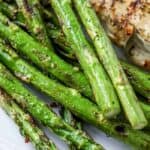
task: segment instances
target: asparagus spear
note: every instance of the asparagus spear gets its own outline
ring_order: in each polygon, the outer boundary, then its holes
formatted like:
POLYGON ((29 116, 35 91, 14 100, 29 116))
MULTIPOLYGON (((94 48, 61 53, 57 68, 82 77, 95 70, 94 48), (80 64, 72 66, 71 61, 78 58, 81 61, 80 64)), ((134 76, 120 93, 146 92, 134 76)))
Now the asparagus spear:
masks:
POLYGON ((102 111, 104 112, 107 117, 113 116, 119 113, 120 109, 117 96, 109 78, 96 56, 94 52, 94 50, 87 41, 76 18, 70 5, 70 1, 62 0, 50 0, 50 2, 59 20, 60 24, 62 24, 62 28, 65 35, 76 55, 84 71, 84 72, 88 79, 92 88, 95 98, 96 102, 99 106, 102 111))
POLYGON ((45 71, 52 74, 60 80, 67 85, 76 89, 88 97, 92 97, 92 92, 88 82, 83 73, 80 72, 77 67, 74 67, 61 59, 53 52, 36 41, 30 36, 16 25, 11 22, 1 13, 0 14, 0 36, 1 36, 8 40, 18 51, 28 57, 35 64, 41 68, 45 71))
MULTIPOLYGON (((33 24, 33 25, 31 31, 30 31, 35 38, 37 33, 35 32, 37 27, 38 26, 32 23, 37 22, 39 23, 37 24, 41 24, 42 20, 38 9, 34 9, 30 8, 32 9, 32 14, 29 15, 32 16, 34 14, 38 14, 39 20, 38 18, 33 16, 31 20, 27 19, 28 20, 27 24, 28 28, 30 29, 31 27, 31 25, 29 25, 29 27, 28 24, 31 22, 31 24, 33 24), (35 19, 35 21, 32 20, 35 19)), ((62 118, 68 123, 74 127, 76 126, 77 128, 78 124, 82 124, 79 122, 77 122, 69 110, 68 110, 63 107, 62 108, 62 118), (71 123, 74 122, 74 125, 71 123), (69 121, 70 119, 70 123, 69 121)), ((11 9, 12 10, 16 9, 12 6, 12 7, 6 3, 2 2, 3 7, 4 6, 1 10, 6 14, 12 18, 17 14, 15 12, 12 16, 11 12, 12 13, 11 9), (9 15, 10 13, 11 15, 9 15)), ((28 8, 32 7, 33 3, 32 5, 33 2, 30 2, 30 5, 27 1, 27 3, 24 3, 24 1, 21 1, 21 3, 18 2, 18 4, 22 9, 20 11, 20 12, 25 15, 24 16, 25 18, 29 17, 26 15, 29 13, 31 13, 31 11, 26 14, 23 8, 25 8, 25 9, 28 8), (26 5, 26 7, 26 8, 24 7, 22 6, 26 5)), ((48 16, 50 12, 45 11, 45 9, 41 6, 40 5, 40 9, 42 9, 42 13, 47 15, 48 13, 48 16)), ((37 41, 38 40, 43 43, 41 39, 37 37, 37 41)), ((21 24, 24 24, 25 20, 24 22, 21 18, 21 24)), ((45 47, 46 45, 47 44, 52 44, 47 42, 46 44, 45 42, 45 47)), ((37 0, 36 2, 39 7, 39 4, 37 0)), ((53 19, 54 22, 57 20, 53 19)), ((51 15, 53 14, 50 14, 50 17, 52 17, 51 15)), ((46 34, 41 35, 43 36, 46 34)), ((20 19, 19 16, 18 19, 20 19)), ((43 28, 45 27, 43 26, 42 26, 43 28)), ((44 38, 47 39, 47 37, 44 38)), ((71 147, 73 147, 72 145, 71 147)), ((51 46, 52 48, 52 45, 51 46)))
MULTIPOLYGON (((31 82, 43 91, 50 94, 50 90, 51 92, 51 96, 66 107, 70 109, 77 116, 83 120, 84 120, 91 123, 101 129, 109 135, 116 137, 122 140, 127 143, 133 144, 136 148, 142 148, 146 150, 150 147, 150 138, 148 135, 141 133, 143 132, 132 130, 127 124, 121 123, 104 121, 103 116, 99 111, 96 106, 92 104, 86 99, 81 97, 75 90, 67 89, 59 84, 42 75, 42 74, 32 67, 31 67, 26 63, 19 58, 11 49, 1 44, 0 45, 0 58, 3 63, 13 72, 14 72, 16 76, 28 83, 32 83, 31 82)), ((3 79, 2 78, 3 84, 3 85, 9 88, 10 87, 10 92, 19 98, 18 94, 15 91, 16 87, 19 87, 15 85, 14 86, 7 86, 7 85, 3 79)), ((0 86, 2 85, 1 78, 1 74, 7 75, 7 73, 0 73, 0 86)), ((26 98, 22 98, 21 96, 22 100, 26 100, 27 99, 26 98)), ((13 81, 9 76, 10 80, 8 81, 13 81)), ((20 93, 19 91, 19 94, 24 95, 20 93)), ((38 113, 41 114, 41 112, 38 113)), ((23 104, 25 103, 20 103, 23 104)))
POLYGON ((126 115, 126 116, 134 129, 140 129, 146 126, 147 122, 145 118, 144 114, 137 100, 137 98, 124 72, 118 59, 108 38, 105 33, 105 32, 100 23, 96 14, 92 8, 89 1, 87 0, 73 0, 75 7, 76 8, 81 19, 88 33, 91 38, 96 49, 98 55, 106 70, 109 75, 116 90, 123 108, 126 115))
POLYGON ((86 136, 85 133, 80 130, 77 130, 72 127, 63 121, 63 120, 50 110, 50 108, 36 97, 37 96, 33 96, 25 87, 24 89, 23 85, 1 64, 0 65, 0 87, 2 88, 25 109, 29 112, 30 112, 32 116, 43 124, 48 127, 56 134, 64 140, 69 143, 71 143, 76 146, 77 149, 94 150, 102 150, 103 148, 99 145, 98 145, 93 141, 86 136))
POLYGON ((29 139, 34 145, 37 150, 56 150, 56 147, 53 142, 48 139, 45 135, 42 130, 35 125, 32 120, 33 120, 31 116, 23 111, 14 101, 11 97, 6 94, 1 88, 0 90, 0 107, 2 107, 7 113, 16 123, 19 126, 21 134, 25 137, 29 139))
POLYGON ((43 45, 47 47, 51 50, 54 50, 50 41, 48 37, 47 32, 45 26, 41 17, 40 10, 40 5, 38 1, 39 0, 16 0, 17 6, 18 4, 19 11, 23 14, 24 18, 24 22, 26 26, 26 27, 30 32, 34 38, 38 39, 43 45))
MULTIPOLYGON (((142 107, 143 110, 147 119, 149 120, 149 123, 150 123, 150 105, 143 102, 140 102, 141 107, 142 107)), ((150 125, 150 124, 149 124, 150 125)))
POLYGON ((122 66, 124 69, 129 78, 129 79, 133 86, 136 91, 140 94, 146 98, 150 100, 150 74, 147 72, 142 71, 142 70, 135 66, 129 64, 123 61, 121 61, 122 66))
MULTIPOLYGON (((144 96, 149 99, 149 84, 150 86, 149 79, 149 74, 128 63, 123 61, 120 61, 122 66, 127 74, 128 76, 128 78, 132 84, 135 90, 143 96, 144 96), (141 85, 143 86, 140 86, 141 85)), ((47 26, 48 30, 48 35, 49 33, 50 38, 52 38, 55 44, 57 44, 65 50, 68 54, 67 54, 64 56, 69 55, 69 59, 73 57, 74 60, 74 53, 66 39, 64 35, 60 30, 56 28, 52 28, 51 26, 47 26)), ((149 118, 149 112, 147 116, 147 110, 149 110, 149 106, 148 106, 143 103, 141 103, 141 105, 146 115, 146 118, 150 119, 149 118)))

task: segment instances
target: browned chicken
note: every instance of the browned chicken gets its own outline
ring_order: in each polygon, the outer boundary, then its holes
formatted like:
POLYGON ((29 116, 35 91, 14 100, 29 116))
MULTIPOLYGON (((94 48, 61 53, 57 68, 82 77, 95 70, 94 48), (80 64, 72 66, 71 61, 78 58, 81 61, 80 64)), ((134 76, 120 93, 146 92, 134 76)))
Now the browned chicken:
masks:
POLYGON ((140 66, 142 66, 148 69, 150 69, 150 0, 90 0, 93 6, 100 17, 100 19, 101 19, 105 29, 110 38, 118 45, 124 47, 130 59, 136 64, 140 66))

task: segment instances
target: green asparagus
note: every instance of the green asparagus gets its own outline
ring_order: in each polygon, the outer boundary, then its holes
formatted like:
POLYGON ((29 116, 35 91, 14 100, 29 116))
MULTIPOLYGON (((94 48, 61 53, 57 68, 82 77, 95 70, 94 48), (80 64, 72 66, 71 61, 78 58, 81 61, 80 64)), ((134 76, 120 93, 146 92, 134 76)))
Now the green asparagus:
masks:
POLYGON ((36 41, 30 36, 16 25, 8 20, 1 12, 0 14, 0 36, 3 37, 11 42, 12 46, 16 48, 19 52, 27 56, 35 64, 44 70, 58 78, 61 81, 67 85, 74 88, 78 90, 79 92, 84 93, 85 96, 90 97, 94 97, 91 95, 93 95, 90 87, 88 81, 82 72, 80 72, 78 68, 71 65, 67 63, 61 59, 53 52, 36 41))
POLYGON ((57 149, 53 142, 48 139, 45 135, 42 130, 37 127, 32 120, 33 120, 31 116, 23 111, 14 101, 11 97, 6 94, 1 88, 0 91, 0 107, 2 107, 7 113, 16 123, 19 126, 21 134, 26 138, 27 138, 34 144, 36 149, 39 150, 55 150, 57 149))
POLYGON ((100 60, 103 64, 112 81, 113 85, 115 88, 123 108, 126 116, 134 129, 140 129, 146 126, 147 124, 144 114, 137 100, 137 98, 123 70, 119 61, 107 36, 99 21, 99 20, 91 6, 89 1, 87 0, 72 0, 75 7, 86 29, 86 30, 91 38, 95 47, 100 60))
MULTIPOLYGON (((50 95, 59 102, 65 107, 72 111, 77 117, 96 126, 101 129, 109 135, 112 136, 117 137, 117 138, 122 140, 127 143, 133 144, 137 149, 143 148, 143 150, 147 150, 147 148, 150 148, 150 137, 147 135, 139 131, 137 131, 130 129, 129 125, 123 123, 111 122, 105 120, 97 107, 91 103, 86 99, 81 97, 76 91, 65 87, 50 79, 45 76, 44 76, 38 71, 19 58, 9 47, 6 47, 2 42, 0 45, 0 58, 3 63, 17 76, 25 82, 34 84, 37 87, 46 93, 50 95)), ((0 73, 0 87, 2 84, 7 87, 10 87, 12 91, 12 94, 16 95, 14 91, 18 86, 14 85, 13 87, 8 86, 3 79, 4 78, 1 79, 1 75, 7 75, 7 73, 0 73)), ((11 79, 10 77, 10 81, 14 81, 11 79)), ((24 94, 19 93, 22 95, 24 94)), ((37 110, 39 109, 34 108, 37 110)), ((22 97, 21 98, 24 100, 22 97)))
MULTIPOLYGON (((143 133, 143 132, 132 130, 130 128, 127 124, 119 123, 116 122, 112 123, 114 122, 111 123, 105 120, 106 121, 99 123, 101 122, 97 123, 97 120, 93 121, 94 122, 92 123, 96 125, 108 134, 114 136, 115 136, 124 141, 125 142, 135 145, 136 149, 141 149, 139 150, 143 149, 146 150, 150 148, 150 143, 149 145, 150 140, 148 139, 150 139, 149 135, 143 133)), ((146 107, 144 107, 142 106, 143 110, 148 110, 144 112, 149 112, 148 106, 146 104, 146 107)), ((84 120, 88 121, 88 117, 86 120, 84 117, 81 117, 82 119, 84 118, 84 120)), ((15 86, 13 90, 16 88, 15 86)), ((81 115, 83 113, 82 111, 81 115)), ((11 54, 9 51, 8 52, 11 54)), ((6 55, 7 57, 7 52, 6 55)), ((144 104, 140 104, 142 105, 144 104)), ((78 114, 77 115, 78 117, 78 114)))
MULTIPOLYGON (((36 38, 37 34, 35 31, 36 31, 37 25, 34 24, 32 23, 34 22, 41 25, 41 26, 44 30, 45 27, 41 24, 42 20, 41 16, 40 15, 39 10, 35 8, 33 10, 32 6, 33 1, 32 1, 29 3, 23 3, 25 2, 21 0, 21 3, 20 0, 16 2, 18 2, 18 6, 19 6, 21 10, 20 11, 20 12, 25 15, 24 16, 24 18, 25 16, 24 21, 27 16, 28 18, 27 14, 29 13, 30 17, 34 14, 38 14, 38 18, 33 16, 32 19, 27 19, 28 23, 27 21, 26 25, 27 23, 26 28, 28 27, 29 29, 31 28, 30 32, 31 32, 34 37, 41 42, 46 46, 47 45, 49 47, 48 45, 52 43, 47 42, 45 43, 44 44, 45 41, 42 41, 41 38, 36 38), (30 10, 30 12, 26 12, 28 7, 29 9, 31 6, 32 12, 32 14, 30 10), (32 24, 34 25, 32 26, 29 24, 32 24), (25 5, 27 6, 24 6, 25 5)), ((81 123, 76 121, 75 119, 69 110, 68 110, 63 107, 62 106, 62 111, 63 113, 62 118, 68 123, 74 127, 74 126, 78 126, 78 124, 80 125, 81 123), (71 123, 74 122, 74 125, 71 123)), ((12 18, 13 17, 8 14, 11 14, 12 13, 11 9, 14 7, 11 7, 6 3, 3 2, 2 4, 6 7, 3 8, 5 8, 3 12, 5 13, 12 18)), ((42 11, 43 15, 47 15, 51 18, 53 18, 51 13, 43 8, 38 2, 39 1, 35 1, 38 6, 40 6, 40 11, 42 8, 42 11)), ((41 36, 46 39, 47 39, 46 33, 41 36)), ((24 22, 23 20, 21 24, 24 24, 25 20, 24 22)), ((54 22, 56 22, 56 19, 53 19, 54 22)), ((16 14, 13 15, 13 16, 14 17, 16 14)), ((19 19, 19 18, 20 17, 16 18, 19 19)), ((73 147, 72 145, 71 147, 73 147)), ((52 45, 51 46, 52 48, 52 45)))
MULTIPOLYGON (((146 76, 144 71, 142 74, 142 71, 138 69, 136 69, 137 75, 139 74, 143 75, 140 77, 144 76, 143 80, 139 80, 140 78, 136 76, 136 74, 135 73, 133 77, 133 69, 131 69, 125 72, 127 72, 127 74, 131 74, 128 77, 129 79, 136 91, 147 98, 149 97, 149 90, 148 84, 145 84, 146 82, 148 83, 149 79, 148 81, 149 75, 147 74, 146 76), (134 84, 138 82, 139 84, 138 84, 134 84), (143 84, 142 85, 142 87, 140 86, 139 85, 143 84), (144 85, 143 83, 141 82, 144 82, 144 85), (137 80, 134 80, 135 79, 137 80), (146 90, 143 90, 144 89, 146 90)), ((73 57, 75 57, 74 53, 71 48, 69 43, 67 42, 65 37, 63 33, 53 25, 52 26, 48 25, 47 27, 48 29, 48 33, 50 37, 51 38, 52 38, 55 44, 57 44, 67 52, 68 53, 64 55, 70 56, 68 57, 71 58, 76 59, 73 57)), ((6 4, 8 3, 0 2, 0 11, 2 11, 6 14, 13 19, 17 11, 13 6, 6 4), (1 7, 2 6, 4 7, 1 7)), ((133 65, 127 64, 125 62, 121 62, 123 68, 126 68, 125 71, 127 68, 127 67, 124 67, 128 65, 128 67, 129 68, 134 68, 134 66, 133 65), (129 66, 130 65, 130 67, 129 66)), ((42 8, 43 10, 44 12, 44 8, 42 8)))
POLYGON ((30 32, 34 38, 38 39, 43 45, 47 47, 51 50, 53 50, 52 44, 51 43, 48 37, 47 32, 45 26, 41 17, 40 10, 40 5, 38 1, 39 0, 16 0, 17 6, 18 4, 19 11, 23 14, 24 18, 24 22, 26 26, 26 27, 30 32))
MULTIPOLYGON (((42 11, 43 15, 49 15, 49 12, 47 11, 39 5, 38 1, 33 0, 28 2, 27 0, 26 4, 23 0, 16 0, 17 3, 19 8, 20 8, 20 12, 22 13, 24 17, 24 21, 20 20, 23 22, 20 24, 24 24, 24 28, 25 27, 29 30, 33 37, 40 41, 43 44, 53 50, 53 48, 49 40, 45 29, 44 24, 42 21, 41 14, 39 12, 39 8, 38 10, 39 6, 42 11), (28 8, 30 8, 30 12, 29 10, 28 8), (40 28, 40 33, 39 31, 40 28), (38 9, 37 7, 38 6, 38 9)), ((76 122, 77 125, 81 123, 77 122, 73 116, 70 111, 64 108, 62 110, 64 115, 62 115, 62 118, 68 123, 74 127, 76 125, 71 123, 73 122, 76 122), (72 121, 72 122, 68 122, 69 120, 72 121), (70 119, 71 117, 71 120, 70 119)), ((12 11, 10 10, 14 7, 10 7, 7 3, 3 3, 4 6, 6 6, 2 8, 5 9, 2 11, 12 18, 17 14, 15 10, 15 12, 14 15, 10 16, 11 13, 12 15, 12 11)), ((71 150, 72 149, 75 149, 73 145, 70 145, 71 150)), ((56 20, 57 19, 53 20, 56 21, 56 20)), ((51 15, 50 17, 52 17, 51 15)), ((19 19, 18 17, 17 19, 19 19)))
POLYGON ((147 72, 142 71, 142 70, 135 66, 129 64, 123 61, 121 61, 122 66, 124 69, 129 78, 129 79, 133 86, 135 90, 136 91, 143 96, 149 100, 150 100, 150 74, 147 72))
MULTIPOLYGON (((23 87, 23 84, 16 79, 1 63, 0 66, 0 87, 3 89, 25 109, 29 112, 30 112, 33 117, 44 125, 48 127, 56 134, 68 143, 70 144, 71 143, 76 146, 77 149, 94 150, 102 150, 103 148, 99 145, 98 145, 93 141, 86 136, 85 133, 80 130, 77 130, 72 127, 63 121, 63 120, 50 110, 50 109, 44 102, 40 101, 37 97, 32 95, 27 89, 23 87)), ((102 114, 97 114, 100 115, 102 114)))
POLYGON ((149 121, 149 126, 150 124, 150 105, 143 102, 140 102, 140 104, 144 112, 146 117, 149 121))

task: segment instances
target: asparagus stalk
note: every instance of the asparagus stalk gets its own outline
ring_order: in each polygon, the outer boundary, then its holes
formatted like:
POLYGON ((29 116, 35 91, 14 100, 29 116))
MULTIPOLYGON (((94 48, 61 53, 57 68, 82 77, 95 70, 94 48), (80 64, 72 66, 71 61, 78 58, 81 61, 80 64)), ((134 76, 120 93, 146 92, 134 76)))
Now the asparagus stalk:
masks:
MULTIPOLYGON (((147 148, 150 148, 150 136, 140 131, 133 130, 126 124, 104 121, 103 116, 99 111, 94 105, 87 105, 89 104, 88 100, 83 100, 85 99, 79 96, 82 100, 80 101, 75 90, 70 90, 69 92, 65 92, 61 90, 60 91, 60 86, 56 85, 50 84, 55 95, 60 95, 60 97, 64 97, 64 103, 62 99, 61 102, 62 103, 73 112, 80 118, 95 125, 101 129, 109 135, 116 137, 119 139, 131 144, 138 149, 142 148, 143 150, 147 150, 147 148), (70 97, 69 93, 73 93, 74 97, 74 100, 70 97), (74 94, 76 93, 76 97, 74 94), (68 100, 66 99, 69 98, 68 100)), ((36 119, 41 121, 44 124, 48 126, 53 125, 57 130, 64 128, 62 123, 56 119, 56 116, 54 119, 54 115, 50 113, 48 109, 44 104, 39 101, 36 101, 34 97, 26 91, 18 81, 9 73, 8 72, 4 66, 0 65, 0 87, 4 88, 13 98, 17 100, 17 102, 26 108, 36 119)), ((33 75, 32 78, 33 80, 33 77, 39 79, 39 80, 38 84, 43 88, 42 84, 41 86, 41 82, 43 83, 47 83, 48 79, 47 77, 47 80, 43 80, 43 78, 39 77, 39 73, 32 69, 33 70, 28 73, 28 76, 21 75, 19 75, 23 77, 23 79, 27 79, 33 75), (35 74, 32 73, 35 72, 35 74)), ((16 62, 19 64, 20 68, 22 68, 22 71, 27 72, 27 67, 22 67, 22 63, 20 64, 21 61, 16 62)), ((72 133, 71 137, 69 135, 64 137, 70 138, 75 138, 76 140, 76 135, 75 137, 73 133, 71 130, 72 133)), ((61 133, 64 135, 65 133, 68 134, 68 132, 67 132, 63 129, 64 133, 60 131, 57 132, 61 133)), ((15 65, 10 61, 9 63, 13 66, 15 65)), ((15 55, 13 59, 18 60, 15 55)), ((47 91, 51 91, 50 87, 47 91)), ((4 56, 7 58, 9 56, 4 56)), ((29 82, 31 78, 27 81, 29 82)), ((78 140, 81 141, 81 139, 78 140)), ((16 73, 17 74, 18 70, 16 73)))
POLYGON ((122 66, 124 69, 129 78, 129 79, 133 86, 135 90, 136 91, 140 94, 146 98, 150 100, 150 74, 147 72, 142 71, 142 70, 135 66, 129 64, 123 61, 121 61, 122 66))
POLYGON ((101 110, 105 113, 105 116, 110 117, 115 115, 119 113, 120 112, 120 108, 117 96, 109 78, 96 56, 94 52, 94 50, 87 41, 76 18, 70 5, 70 1, 62 0, 50 0, 50 2, 59 20, 60 24, 62 23, 62 28, 65 35, 67 39, 75 53, 84 71, 84 72, 88 79, 92 88, 95 98, 96 102, 99 106, 101 110))
MULTIPOLYGON (((49 15, 49 12, 47 11, 43 8, 42 7, 37 0, 33 0, 24 2, 24 0, 16 0, 17 3, 20 10, 23 14, 25 18, 25 22, 27 22, 27 27, 35 38, 40 42, 46 46, 52 48, 53 50, 53 47, 51 43, 49 41, 48 35, 47 35, 45 26, 41 17, 40 11, 42 9, 42 13, 49 15), (40 28, 43 29, 40 32, 37 29, 41 26, 40 28), (28 8, 30 8, 30 11, 28 11, 28 8), (37 16, 34 15, 37 14, 37 16), (38 9, 39 8, 40 8, 40 10, 38 9), (37 31, 39 32, 35 32, 37 31), (40 35, 41 34, 43 35, 40 35), (37 7, 38 6, 38 8, 37 7)), ((62 115, 62 118, 69 124, 74 127, 77 125, 75 125, 76 123, 75 118, 73 116, 70 111, 64 108, 61 108, 64 110, 62 110, 64 115, 62 115), (73 126, 72 122, 74 122, 75 124, 73 126)), ((71 144, 71 149, 74 149, 72 145, 71 144)))
POLYGON ((54 50, 52 45, 48 37, 46 29, 43 21, 41 17, 40 10, 40 5, 38 1, 39 0, 16 0, 17 6, 18 4, 19 11, 23 14, 24 18, 24 22, 26 26, 26 27, 30 32, 34 38, 38 39, 43 45, 47 47, 51 50, 54 50))
MULTIPOLYGON (((150 105, 143 102, 140 102, 140 104, 145 114, 145 115, 149 122, 150 123, 150 105)), ((149 125, 150 125, 150 124, 149 124, 149 125)))
POLYGON ((29 139, 34 145, 37 150, 56 150, 56 147, 53 142, 48 139, 45 135, 42 130, 35 125, 32 120, 33 120, 31 116, 23 111, 14 101, 11 97, 7 95, 4 91, 0 89, 0 107, 2 107, 7 113, 15 122, 19 127, 20 129, 21 134, 25 137, 29 139))
POLYGON ((134 129, 140 129, 147 125, 147 121, 146 120, 143 112, 137 100, 137 98, 124 72, 118 59, 108 38, 105 33, 105 32, 100 23, 96 14, 92 8, 89 1, 87 0, 73 0, 75 7, 76 8, 81 19, 88 33, 92 40, 95 47, 100 60, 103 64, 106 70, 109 75, 116 90, 123 108, 126 115, 129 121, 134 129))
POLYGON ((12 45, 15 48, 21 53, 23 54, 38 66, 49 73, 50 73, 56 77, 61 81, 67 85, 76 89, 82 93, 84 93, 85 96, 90 97, 93 95, 91 89, 87 80, 83 73, 80 72, 77 67, 74 67, 58 57, 56 54, 36 41, 30 36, 16 25, 8 20, 7 16, 6 18, 1 12, 0 15, 0 36, 1 36, 8 40, 12 45))
POLYGON ((0 87, 4 89, 12 98, 16 100, 18 104, 19 104, 25 109, 29 112, 30 112, 32 116, 43 124, 48 127, 56 134, 64 140, 69 143, 71 143, 76 146, 77 149, 94 150, 102 150, 103 148, 99 145, 98 145, 93 141, 86 136, 85 133, 80 130, 77 130, 72 127, 66 123, 59 117, 54 113, 52 112, 48 106, 41 101, 35 96, 34 96, 25 88, 23 86, 5 67, 1 64, 0 65, 0 87))

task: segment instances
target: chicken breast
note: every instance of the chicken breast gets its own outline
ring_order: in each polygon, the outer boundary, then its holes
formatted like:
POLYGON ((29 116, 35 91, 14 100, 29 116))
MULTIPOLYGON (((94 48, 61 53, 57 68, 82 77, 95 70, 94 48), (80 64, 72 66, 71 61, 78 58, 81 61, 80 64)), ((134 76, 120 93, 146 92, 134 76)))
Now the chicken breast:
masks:
POLYGON ((98 14, 109 37, 118 45, 124 48, 125 49, 128 56, 134 63, 140 66, 142 66, 148 69, 150 69, 150 0, 90 0, 94 8, 98 14))

